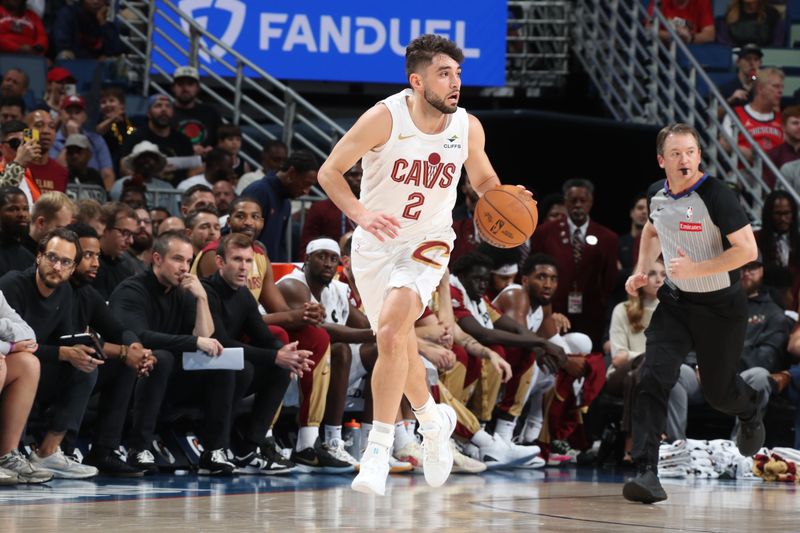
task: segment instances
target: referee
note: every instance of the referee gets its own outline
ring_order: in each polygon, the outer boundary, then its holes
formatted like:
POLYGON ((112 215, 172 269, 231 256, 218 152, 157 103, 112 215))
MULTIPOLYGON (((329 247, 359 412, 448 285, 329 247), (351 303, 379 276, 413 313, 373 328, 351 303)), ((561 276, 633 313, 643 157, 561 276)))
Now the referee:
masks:
POLYGON ((643 227, 637 267, 624 285, 630 295, 647 283, 647 273, 661 253, 667 268, 667 280, 658 293, 659 304, 646 331, 646 358, 641 368, 640 381, 634 392, 633 429, 633 455, 638 467, 637 475, 623 486, 623 496, 630 501, 653 503, 668 498, 657 478, 659 442, 665 425, 669 392, 678 379, 680 365, 690 350, 696 351, 704 397, 714 409, 739 417, 741 424, 735 443, 744 456, 754 455, 763 444, 764 436, 760 398, 737 374, 746 328, 746 296, 740 285, 739 268, 757 258, 757 248, 751 227, 733 191, 722 182, 700 171, 701 154, 698 132, 690 125, 678 123, 665 127, 657 135, 657 159, 667 178, 654 184, 648 189, 649 220, 643 227))

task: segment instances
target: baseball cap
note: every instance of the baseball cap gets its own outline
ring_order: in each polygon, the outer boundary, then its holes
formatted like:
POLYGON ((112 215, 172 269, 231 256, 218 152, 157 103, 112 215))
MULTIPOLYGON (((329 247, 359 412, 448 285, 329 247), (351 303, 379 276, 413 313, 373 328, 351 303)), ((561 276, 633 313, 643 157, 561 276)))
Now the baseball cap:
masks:
POLYGON ((173 77, 174 81, 180 78, 190 78, 198 81, 200 80, 198 71, 196 68, 189 66, 182 66, 177 68, 174 72, 173 77))
POLYGON ((70 134, 67 138, 64 145, 65 148, 73 147, 77 147, 85 149, 90 149, 90 144, 87 136, 82 134, 70 134))
POLYGON ((63 82, 68 81, 75 82, 75 78, 70 71, 65 68, 61 67, 55 67, 50 69, 47 75, 47 81, 63 82))
POLYGON ((62 109, 66 109, 70 107, 77 106, 81 108, 82 110, 85 109, 85 102, 82 96, 75 95, 66 96, 62 99, 61 106, 62 109))
POLYGON ((742 57, 749 54, 756 54, 759 58, 763 58, 763 53, 760 47, 756 44, 752 43, 749 43, 744 45, 739 49, 737 53, 737 57, 741 58, 742 57))
POLYGON ((172 98, 167 95, 158 93, 160 94, 155 94, 150 96, 147 101, 147 108, 148 110, 156 104, 159 100, 165 99, 172 104, 172 98))

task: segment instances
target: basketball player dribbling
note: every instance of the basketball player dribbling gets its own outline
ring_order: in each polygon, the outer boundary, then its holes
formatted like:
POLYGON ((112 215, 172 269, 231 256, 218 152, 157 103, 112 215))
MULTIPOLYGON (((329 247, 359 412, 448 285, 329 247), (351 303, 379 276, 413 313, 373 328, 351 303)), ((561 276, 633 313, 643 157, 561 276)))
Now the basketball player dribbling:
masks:
POLYGON ((352 270, 371 326, 376 333, 379 353, 372 377, 374 420, 353 490, 384 495, 396 417, 403 393, 414 409, 423 439, 423 465, 425 480, 433 487, 441 486, 450 475, 453 459, 449 441, 457 419, 451 407, 435 403, 428 389, 425 369, 418 353, 414 324, 425 308, 445 271, 453 244, 452 216, 462 164, 466 167, 472 186, 479 195, 501 185, 484 150, 485 134, 479 121, 458 107, 463 53, 452 41, 437 35, 423 35, 413 40, 406 49, 406 72, 411 88, 387 98, 365 112, 336 145, 318 173, 319 183, 335 204, 357 225, 352 242, 352 270), (354 196, 342 174, 363 158, 363 175, 359 200, 354 196))

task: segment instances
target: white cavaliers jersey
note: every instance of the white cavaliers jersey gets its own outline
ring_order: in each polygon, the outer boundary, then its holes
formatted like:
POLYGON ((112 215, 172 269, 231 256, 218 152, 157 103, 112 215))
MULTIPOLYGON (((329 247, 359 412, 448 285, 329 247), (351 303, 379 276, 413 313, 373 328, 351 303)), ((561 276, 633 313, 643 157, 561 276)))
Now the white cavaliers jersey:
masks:
MULTIPOLYGON (((326 322, 345 325, 348 319, 350 306, 349 299, 349 286, 342 282, 333 279, 330 284, 322 290, 320 297, 321 301, 317 301, 313 294, 310 294, 311 300, 316 303, 320 303, 326 309, 326 322)), ((278 285, 285 280, 290 279, 298 281, 307 286, 308 286, 304 271, 300 269, 296 269, 282 277, 277 283, 278 285)))
MULTIPOLYGON (((529 330, 534 333, 537 333, 543 322, 543 306, 538 306, 536 310, 532 311, 529 309, 527 316, 527 326, 529 330)), ((502 290, 495 298, 492 303, 496 304, 501 294, 514 289, 524 290, 520 284, 511 283, 502 290)))
POLYGON ((469 122, 467 112, 459 106, 455 113, 447 115, 448 123, 442 132, 432 135, 421 132, 414 124, 410 115, 407 100, 414 92, 410 89, 406 89, 381 101, 390 111, 392 119, 391 135, 385 144, 365 154, 362 159, 363 173, 361 185, 360 200, 367 210, 394 216, 401 224, 399 239, 405 241, 438 232, 449 231, 452 225, 452 210, 456 202, 457 190, 462 166, 467 157, 469 122))

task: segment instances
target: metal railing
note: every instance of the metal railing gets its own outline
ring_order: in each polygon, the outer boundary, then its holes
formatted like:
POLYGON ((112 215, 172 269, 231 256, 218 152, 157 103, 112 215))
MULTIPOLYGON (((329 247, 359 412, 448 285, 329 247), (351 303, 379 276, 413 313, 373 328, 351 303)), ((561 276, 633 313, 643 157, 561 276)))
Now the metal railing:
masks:
POLYGON ((558 87, 563 85, 569 72, 570 26, 570 15, 572 4, 565 0, 508 0, 509 11, 507 40, 506 85, 521 87, 558 87))
POLYGON ((267 127, 276 126, 281 129, 280 139, 290 147, 304 147, 323 159, 344 132, 342 128, 292 89, 270 75, 260 67, 211 34, 169 0, 160 2, 166 9, 159 9, 154 1, 144 3, 131 0, 122 0, 119 7, 129 15, 118 19, 128 35, 124 38, 131 60, 129 67, 140 70, 144 93, 153 92, 169 93, 169 85, 172 81, 172 72, 167 72, 160 64, 167 63, 175 67, 189 65, 197 68, 205 77, 201 86, 201 98, 227 112, 232 123, 244 126, 264 138, 258 140, 245 130, 243 138, 244 149, 241 156, 258 168, 261 163, 247 152, 258 153, 264 140, 279 137, 267 127), (156 37, 170 45, 169 50, 157 44, 156 37), (183 42, 177 42, 167 31, 181 36, 183 42), (226 52, 221 57, 214 53, 214 49, 226 52), (221 75, 216 72, 221 69, 225 74, 221 75))
POLYGON ((800 197, 787 182, 773 163, 744 127, 708 75, 658 8, 651 17, 640 0, 577 0, 574 19, 573 46, 577 57, 597 88, 603 101, 616 120, 661 125, 681 121, 693 126, 700 132, 704 169, 710 174, 741 185, 746 203, 745 208, 753 220, 759 220, 764 197, 770 190, 762 178, 765 171, 775 176, 778 183, 800 202, 800 197), (752 148, 752 160, 748 159, 737 144, 740 135, 752 148), (733 136, 724 131, 722 124, 725 115, 732 117, 733 136), (659 30, 665 30, 669 36, 667 44, 659 38, 659 30))

